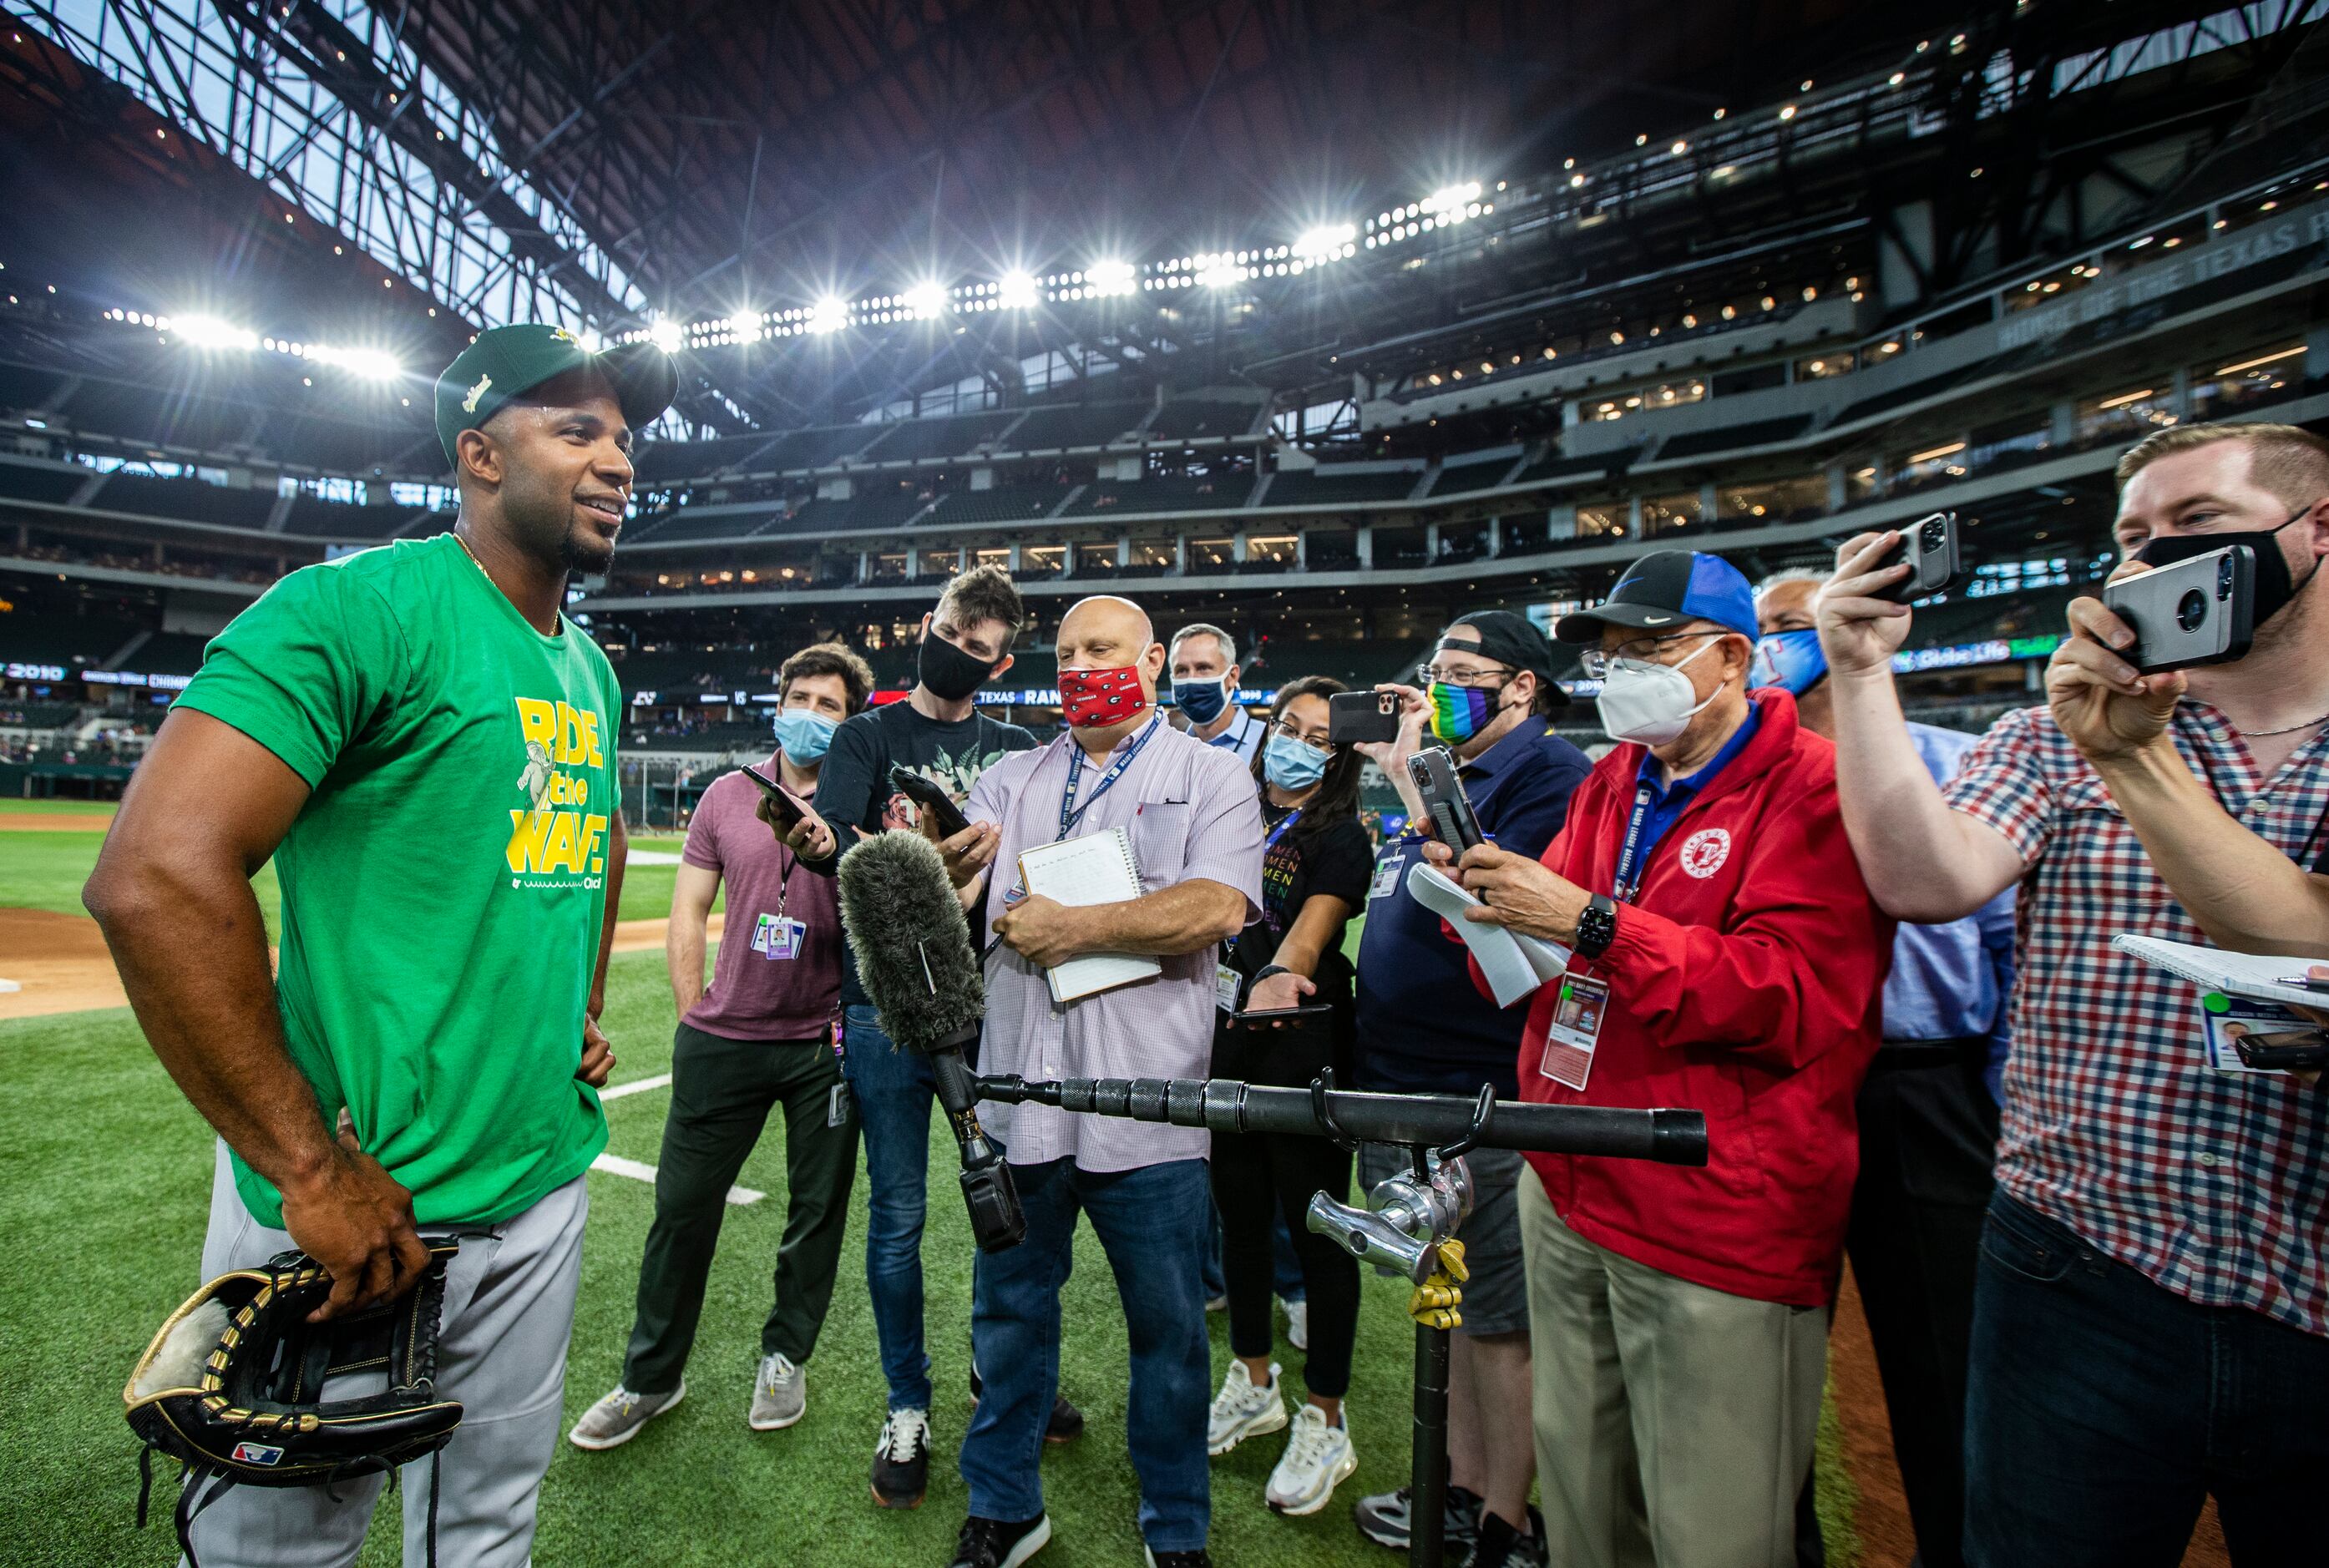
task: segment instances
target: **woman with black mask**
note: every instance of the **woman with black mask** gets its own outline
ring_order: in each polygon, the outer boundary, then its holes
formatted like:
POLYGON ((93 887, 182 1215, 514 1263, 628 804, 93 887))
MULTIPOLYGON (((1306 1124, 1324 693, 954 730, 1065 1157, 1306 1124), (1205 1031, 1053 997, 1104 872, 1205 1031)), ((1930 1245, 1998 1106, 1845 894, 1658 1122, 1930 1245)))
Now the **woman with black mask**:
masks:
MULTIPOLYGON (((1353 974, 1342 946, 1348 921, 1364 906, 1372 845, 1356 813, 1361 756, 1327 740, 1329 695, 1346 689, 1330 677, 1309 677, 1288 683, 1274 699, 1268 738, 1252 765, 1264 810, 1263 915, 1229 946, 1222 995, 1234 975, 1240 1011, 1218 1013, 1213 1075, 1269 1084, 1305 1086, 1325 1066, 1347 1069, 1353 1036, 1353 974), (1299 1007, 1324 1007, 1324 1013, 1273 1022, 1252 1015, 1299 1007)), ((1211 1174, 1223 1230, 1233 1360, 1211 1414, 1209 1451, 1224 1453, 1245 1438, 1281 1430, 1289 1421, 1272 1360, 1273 1224, 1283 1214, 1302 1266, 1308 1303, 1307 1400, 1292 1417, 1293 1432, 1266 1488, 1268 1504, 1278 1512, 1305 1516, 1324 1507, 1357 1463, 1341 1406, 1349 1378, 1359 1295, 1358 1264, 1335 1244, 1307 1230, 1305 1216, 1313 1194, 1348 1195, 1353 1157, 1329 1140, 1288 1135, 1215 1133, 1211 1174)))

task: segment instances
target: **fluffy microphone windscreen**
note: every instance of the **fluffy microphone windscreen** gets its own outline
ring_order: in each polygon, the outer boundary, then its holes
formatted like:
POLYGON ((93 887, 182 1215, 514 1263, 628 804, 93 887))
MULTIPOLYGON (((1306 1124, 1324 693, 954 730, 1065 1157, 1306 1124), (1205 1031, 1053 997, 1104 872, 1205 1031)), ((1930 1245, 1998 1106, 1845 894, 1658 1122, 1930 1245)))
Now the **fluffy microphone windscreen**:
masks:
POLYGON ((983 975, 967 923, 937 850, 918 833, 900 830, 866 837, 843 857, 836 871, 844 928, 857 961, 860 980, 891 1038, 900 1047, 921 1055, 964 1029, 977 1028, 984 1012, 983 975))

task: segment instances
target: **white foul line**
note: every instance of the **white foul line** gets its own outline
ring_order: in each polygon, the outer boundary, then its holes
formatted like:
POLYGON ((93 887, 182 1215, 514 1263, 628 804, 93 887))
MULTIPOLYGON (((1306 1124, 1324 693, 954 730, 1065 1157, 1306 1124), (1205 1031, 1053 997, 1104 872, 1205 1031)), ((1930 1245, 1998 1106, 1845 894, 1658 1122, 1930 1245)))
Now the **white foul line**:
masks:
MULTIPOLYGON (((652 1184, 656 1180, 657 1169, 655 1166, 602 1152, 593 1160, 591 1169, 643 1181, 652 1184)), ((761 1201, 768 1195, 758 1190, 732 1186, 726 1194, 726 1201, 731 1205, 747 1206, 761 1201)))
MULTIPOLYGON (((653 1184, 658 1176, 656 1166, 603 1152, 593 1160, 591 1169, 653 1184)), ((604 1102, 670 1085, 673 1075, 667 1073, 601 1089, 600 1099, 604 1102)), ((767 1195, 756 1189, 731 1186, 725 1200, 734 1206, 749 1206, 761 1201, 767 1195)))
POLYGON ((599 1097, 602 1103, 637 1094, 668 1086, 673 1081, 672 1074, 667 1073, 606 1087, 599 1091, 599 1097))

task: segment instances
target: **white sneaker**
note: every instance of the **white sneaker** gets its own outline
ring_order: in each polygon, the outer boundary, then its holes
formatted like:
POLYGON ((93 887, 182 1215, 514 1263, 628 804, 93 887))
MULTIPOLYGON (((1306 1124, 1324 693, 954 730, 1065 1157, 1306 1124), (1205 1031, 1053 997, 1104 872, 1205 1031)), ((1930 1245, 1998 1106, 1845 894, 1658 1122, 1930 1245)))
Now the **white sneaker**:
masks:
POLYGON ((1208 1298, 1205 1302, 1205 1310, 1208 1314, 1215 1314, 1225 1312, 1229 1307, 1229 1299, 1226 1293, 1208 1298))
POLYGON ((1269 1478, 1266 1494, 1269 1507, 1285 1516, 1305 1516, 1317 1512, 1327 1505, 1337 1484, 1355 1471, 1357 1461, 1346 1425, 1332 1426, 1317 1405, 1305 1403, 1294 1418, 1287 1449, 1269 1478))
POLYGON ((1272 1363, 1268 1385, 1256 1388, 1243 1361, 1232 1357, 1221 1388, 1211 1408, 1208 1441, 1208 1455, 1216 1456, 1229 1451, 1246 1438, 1282 1430, 1288 1419, 1278 1388, 1280 1367, 1272 1363))
POLYGON ((1280 1303, 1287 1316, 1287 1338, 1293 1349, 1307 1351, 1307 1299, 1289 1300, 1281 1299, 1280 1303))
POLYGON ((584 1450, 601 1451, 619 1446, 636 1435, 648 1421, 675 1407, 685 1395, 684 1380, 676 1390, 662 1394, 643 1394, 618 1386, 588 1410, 569 1432, 569 1441, 584 1450))
POLYGON ((779 1430, 797 1422, 806 1412, 806 1370, 778 1353, 761 1358, 747 1421, 751 1430, 763 1432, 779 1430))

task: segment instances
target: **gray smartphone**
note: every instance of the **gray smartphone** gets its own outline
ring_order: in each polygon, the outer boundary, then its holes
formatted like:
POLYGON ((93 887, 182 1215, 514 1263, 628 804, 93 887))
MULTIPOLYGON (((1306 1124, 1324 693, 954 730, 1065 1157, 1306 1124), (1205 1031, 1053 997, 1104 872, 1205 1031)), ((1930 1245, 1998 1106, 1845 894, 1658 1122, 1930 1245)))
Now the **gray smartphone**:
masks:
POLYGON ((2135 632, 2136 642, 2124 655, 2142 672, 2148 673, 2239 660, 2249 652, 2253 634, 2254 556, 2250 545, 2234 542, 2216 550, 2113 583, 2104 589, 2102 602, 2135 632))
POLYGON ((1902 539, 1873 569, 1884 569, 1908 562, 1913 568, 1900 583, 1876 590, 1871 596, 1904 605, 1942 592, 1962 575, 1963 565, 1957 514, 1952 512, 1933 513, 1902 530, 1902 539))
POLYGON ((1459 856, 1466 850, 1485 841, 1457 774, 1451 754, 1445 747, 1433 746, 1416 751, 1408 760, 1410 778, 1416 787, 1435 835, 1459 856))

